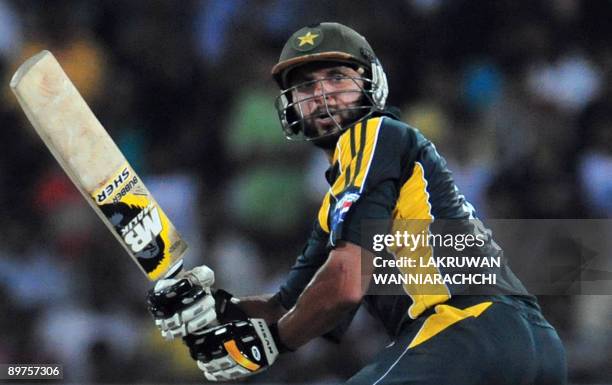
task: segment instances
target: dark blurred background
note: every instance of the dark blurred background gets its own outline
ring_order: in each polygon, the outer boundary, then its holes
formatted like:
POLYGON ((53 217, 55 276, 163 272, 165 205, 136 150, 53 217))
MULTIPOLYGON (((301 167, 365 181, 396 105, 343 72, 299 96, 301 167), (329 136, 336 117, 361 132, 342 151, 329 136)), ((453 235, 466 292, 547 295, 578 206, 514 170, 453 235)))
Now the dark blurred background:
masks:
MULTIPOLYGON (((268 74, 285 40, 301 26, 321 21, 339 21, 365 34, 381 60, 390 81, 390 102, 401 109, 404 120, 424 131, 449 162, 459 186, 483 218, 608 218, 612 212, 612 1, 420 0, 350 1, 247 0, 189 1, 0 1, 0 142, 7 145, 0 152, 0 363, 63 363, 66 383, 200 383, 204 380, 180 343, 164 343, 145 309, 144 296, 149 284, 82 199, 30 128, 7 85, 21 61, 45 48, 54 53, 94 111, 191 246, 186 265, 207 263, 216 271, 218 286, 240 295, 275 291, 305 240, 326 185, 322 174, 326 167, 324 157, 306 144, 285 142, 272 104, 278 90, 268 74)), ((571 383, 612 383, 612 296, 540 296, 545 315, 556 326, 567 347, 571 383)), ((316 340, 251 382, 338 383, 358 370, 387 341, 378 324, 361 312, 340 346, 316 340)))

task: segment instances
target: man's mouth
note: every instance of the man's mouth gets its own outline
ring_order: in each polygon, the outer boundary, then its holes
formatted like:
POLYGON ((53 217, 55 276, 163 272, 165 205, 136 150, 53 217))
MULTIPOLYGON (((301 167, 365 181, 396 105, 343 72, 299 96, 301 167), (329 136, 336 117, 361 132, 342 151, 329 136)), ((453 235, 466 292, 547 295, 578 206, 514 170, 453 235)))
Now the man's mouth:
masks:
POLYGON ((331 111, 328 113, 326 112, 317 114, 313 114, 315 122, 320 124, 327 125, 332 124, 336 121, 338 121, 339 117, 337 113, 335 111, 331 111))
POLYGON ((323 116, 325 117, 319 117, 314 120, 318 123, 333 123, 334 119, 332 117, 328 116, 323 116))

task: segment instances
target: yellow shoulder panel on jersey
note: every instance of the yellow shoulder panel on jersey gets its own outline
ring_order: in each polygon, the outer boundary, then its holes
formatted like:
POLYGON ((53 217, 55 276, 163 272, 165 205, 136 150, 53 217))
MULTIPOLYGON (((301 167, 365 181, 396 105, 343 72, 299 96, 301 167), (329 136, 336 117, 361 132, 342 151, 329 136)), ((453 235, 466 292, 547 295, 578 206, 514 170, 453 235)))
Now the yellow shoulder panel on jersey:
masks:
MULTIPOLYGON (((431 207, 427 190, 427 182, 421 162, 416 162, 411 176, 402 187, 393 214, 392 235, 397 232, 415 234, 429 234, 429 227, 434 218, 431 212, 431 207)), ((413 303, 407 312, 412 319, 416 318, 428 308, 446 301, 451 297, 449 289, 445 284, 404 284, 404 290, 411 298, 413 303)), ((437 267, 430 266, 426 267, 422 265, 418 259, 427 260, 434 254, 431 246, 421 245, 412 251, 410 247, 397 247, 390 249, 396 259, 414 259, 417 267, 405 267, 399 268, 402 273, 426 275, 433 275, 441 273, 437 267)))

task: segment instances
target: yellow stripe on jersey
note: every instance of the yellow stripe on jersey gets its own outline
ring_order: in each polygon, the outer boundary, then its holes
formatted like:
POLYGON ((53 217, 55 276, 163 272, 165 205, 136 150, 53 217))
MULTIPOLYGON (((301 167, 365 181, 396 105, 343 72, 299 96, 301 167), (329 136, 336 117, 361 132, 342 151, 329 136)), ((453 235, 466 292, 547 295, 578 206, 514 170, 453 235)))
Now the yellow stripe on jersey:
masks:
POLYGON ((435 313, 428 317, 419 331, 412 340, 408 348, 413 348, 425 342, 452 325, 469 317, 478 317, 493 304, 489 301, 480 303, 462 310, 449 305, 437 305, 435 308, 435 313))
POLYGON ((354 140, 355 131, 361 127, 361 122, 354 127, 348 130, 340 136, 336 148, 334 155, 334 159, 337 159, 339 166, 339 173, 330 190, 334 197, 341 193, 349 184, 351 179, 346 177, 352 174, 351 168, 353 155, 351 151, 351 137, 354 140))
POLYGON ((373 159, 374 151, 382 119, 381 117, 368 119, 366 125, 359 123, 342 135, 339 140, 336 149, 337 154, 334 154, 334 159, 338 159, 340 168, 340 174, 334 183, 331 188, 331 193, 334 197, 337 196, 349 187, 353 186, 362 190, 365 183, 366 176, 373 159), (350 179, 345 177, 350 174, 350 179), (357 151, 351 151, 352 148, 357 151), (353 147, 350 146, 352 141, 353 147))
POLYGON ((354 186, 358 187, 362 190, 368 172, 372 161, 380 127, 382 121, 381 117, 376 119, 372 119, 367 122, 366 132, 361 135, 361 139, 366 140, 362 147, 361 154, 362 155, 361 164, 359 159, 356 160, 357 170, 354 182, 353 181, 354 186))
MULTIPOLYGON (((402 187, 393 213, 393 221, 391 234, 404 233, 427 236, 429 232, 429 227, 433 221, 427 188, 427 182, 421 162, 416 162, 411 176, 402 187)), ((411 298, 413 302, 408 311, 409 316, 414 319, 424 312, 428 308, 446 301, 451 297, 448 285, 440 284, 404 284, 404 290, 411 298)), ((403 274, 416 274, 433 276, 440 273, 438 268, 433 266, 423 266, 433 254, 433 248, 426 244, 419 244, 414 247, 395 247, 389 249, 396 259, 413 259, 415 267, 404 267, 398 268, 403 274)))
POLYGON ((320 207, 318 215, 318 221, 320 226, 326 233, 330 233, 329 224, 329 217, 330 203, 331 197, 330 192, 327 192, 320 207))

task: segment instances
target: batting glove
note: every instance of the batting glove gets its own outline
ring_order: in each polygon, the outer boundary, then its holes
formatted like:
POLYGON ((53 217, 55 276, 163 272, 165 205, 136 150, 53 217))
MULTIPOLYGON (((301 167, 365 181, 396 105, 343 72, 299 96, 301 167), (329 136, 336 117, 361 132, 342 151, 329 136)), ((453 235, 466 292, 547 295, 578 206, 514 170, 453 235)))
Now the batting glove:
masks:
POLYGON ((210 288, 214 282, 214 274, 212 270, 204 265, 188 271, 178 278, 164 279, 157 282, 153 290, 149 291, 147 298, 149 311, 155 319, 155 323, 160 330, 163 337, 168 340, 185 336, 212 324, 216 320, 215 301, 210 288))
POLYGON ((192 358, 197 361, 198 367, 203 371, 206 378, 211 381, 224 381, 240 379, 261 372, 274 363, 279 353, 274 334, 263 319, 252 318, 244 320, 234 321, 202 331, 196 334, 189 335, 183 339, 189 348, 192 358))

